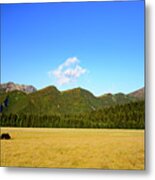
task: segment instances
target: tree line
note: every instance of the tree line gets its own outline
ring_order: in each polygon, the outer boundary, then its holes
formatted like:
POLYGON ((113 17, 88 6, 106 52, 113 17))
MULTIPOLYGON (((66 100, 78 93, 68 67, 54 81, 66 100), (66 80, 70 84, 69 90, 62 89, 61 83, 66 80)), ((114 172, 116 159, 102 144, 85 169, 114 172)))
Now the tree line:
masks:
POLYGON ((123 105, 118 105, 101 109, 92 111, 88 113, 82 113, 77 115, 73 114, 56 114, 50 115, 26 114, 22 113, 18 114, 12 114, 0 113, 0 125, 3 127, 37 127, 70 128, 115 128, 136 129, 144 129, 145 127, 145 105, 144 101, 137 101, 139 102, 134 102, 123 105))

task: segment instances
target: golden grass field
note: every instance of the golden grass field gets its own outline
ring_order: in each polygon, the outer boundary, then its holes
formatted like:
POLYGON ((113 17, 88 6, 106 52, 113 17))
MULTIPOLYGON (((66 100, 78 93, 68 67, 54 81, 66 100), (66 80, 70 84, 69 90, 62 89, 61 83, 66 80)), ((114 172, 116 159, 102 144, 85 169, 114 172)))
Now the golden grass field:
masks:
POLYGON ((129 130, 107 129, 76 129, 32 128, 1 128, 1 133, 7 132, 11 135, 12 139, 10 140, 1 140, 1 166, 33 167, 42 167, 65 168, 91 168, 114 169, 133 169, 144 170, 144 130, 129 130))

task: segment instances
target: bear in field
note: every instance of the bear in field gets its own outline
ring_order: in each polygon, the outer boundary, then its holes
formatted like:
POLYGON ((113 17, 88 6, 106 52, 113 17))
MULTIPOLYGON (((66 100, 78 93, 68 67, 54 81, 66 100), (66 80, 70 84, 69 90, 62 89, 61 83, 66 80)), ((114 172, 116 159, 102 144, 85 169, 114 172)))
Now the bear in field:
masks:
POLYGON ((0 137, 0 139, 8 139, 6 140, 11 139, 11 136, 7 133, 3 133, 0 137))

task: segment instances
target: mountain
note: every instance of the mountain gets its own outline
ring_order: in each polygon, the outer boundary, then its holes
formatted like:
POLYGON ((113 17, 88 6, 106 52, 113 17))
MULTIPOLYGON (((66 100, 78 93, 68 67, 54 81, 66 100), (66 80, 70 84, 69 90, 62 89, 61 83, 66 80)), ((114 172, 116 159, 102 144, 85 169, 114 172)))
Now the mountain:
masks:
POLYGON ((54 86, 49 86, 40 90, 36 91, 37 90, 33 87, 29 92, 27 88, 23 90, 23 87, 30 87, 25 85, 17 85, 12 82, 10 87, 14 88, 8 88, 7 84, 0 85, 0 105, 5 107, 3 109, 3 113, 15 113, 20 114, 18 113, 33 114, 41 115, 64 114, 79 114, 87 112, 94 111, 108 107, 120 104, 126 104, 132 102, 138 101, 139 97, 135 96, 135 92, 126 95, 122 93, 112 94, 104 94, 103 96, 97 97, 87 90, 80 88, 75 88, 70 90, 64 91, 60 91, 54 86), (6 100, 8 101, 8 107, 4 106, 6 100), (18 87, 15 90, 14 87, 18 87))
POLYGON ((69 112, 74 113, 75 110, 78 114, 79 113, 85 112, 98 109, 102 106, 102 104, 101 100, 96 97, 90 92, 84 89, 80 88, 75 88, 70 90, 64 91, 62 93, 62 98, 64 103, 63 107, 69 112))
POLYGON ((11 92, 16 90, 24 92, 28 94, 34 92, 38 91, 37 90, 36 88, 31 85, 22 85, 16 84, 12 82, 7 82, 9 83, 0 84, 0 91, 3 92, 11 92))
POLYGON ((105 94, 99 97, 101 99, 104 106, 110 106, 120 104, 125 104, 136 101, 137 99, 137 98, 123 94, 124 93, 119 93, 115 94, 107 93, 109 94, 105 94))
POLYGON ((98 109, 102 107, 102 103, 101 100, 94 96, 93 94, 86 90, 81 88, 76 88, 71 90, 65 91, 60 92, 57 88, 53 86, 49 86, 49 87, 43 89, 31 94, 27 95, 28 98, 24 108, 19 111, 22 112, 37 114, 78 114, 89 111, 98 109))
POLYGON ((129 97, 134 97, 140 100, 144 100, 145 96, 144 92, 145 94, 144 89, 145 88, 140 88, 142 89, 139 89, 133 92, 128 94, 129 97))

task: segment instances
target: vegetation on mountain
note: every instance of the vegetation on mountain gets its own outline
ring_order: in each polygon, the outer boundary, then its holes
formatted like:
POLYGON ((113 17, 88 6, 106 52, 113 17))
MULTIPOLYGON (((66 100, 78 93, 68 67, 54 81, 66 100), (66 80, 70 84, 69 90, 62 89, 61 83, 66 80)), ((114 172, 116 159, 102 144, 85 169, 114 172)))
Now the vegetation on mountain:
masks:
POLYGON ((0 104, 2 107, 7 96, 8 98, 9 104, 8 108, 3 108, 3 113, 14 113, 21 114, 19 113, 43 115, 64 114, 78 114, 95 110, 120 104, 124 104, 132 102, 136 102, 140 98, 133 97, 130 95, 126 95, 122 93, 114 94, 106 94, 102 96, 98 97, 95 96, 90 92, 86 90, 81 88, 77 88, 66 91, 59 91, 56 87, 52 86, 50 86, 35 92, 29 94, 23 93, 25 92, 14 90, 16 91, 6 92, 2 92, 1 90, 0 97, 0 104))
POLYGON ((130 95, 126 95, 122 93, 114 94, 106 94, 100 97, 96 97, 90 92, 86 90, 81 88, 77 88, 66 91, 59 91, 55 86, 50 86, 35 92, 28 94, 17 90, 9 92, 0 91, 0 114, 1 126, 34 127, 68 127, 89 128, 144 128, 144 100, 140 101, 139 98, 130 95))

